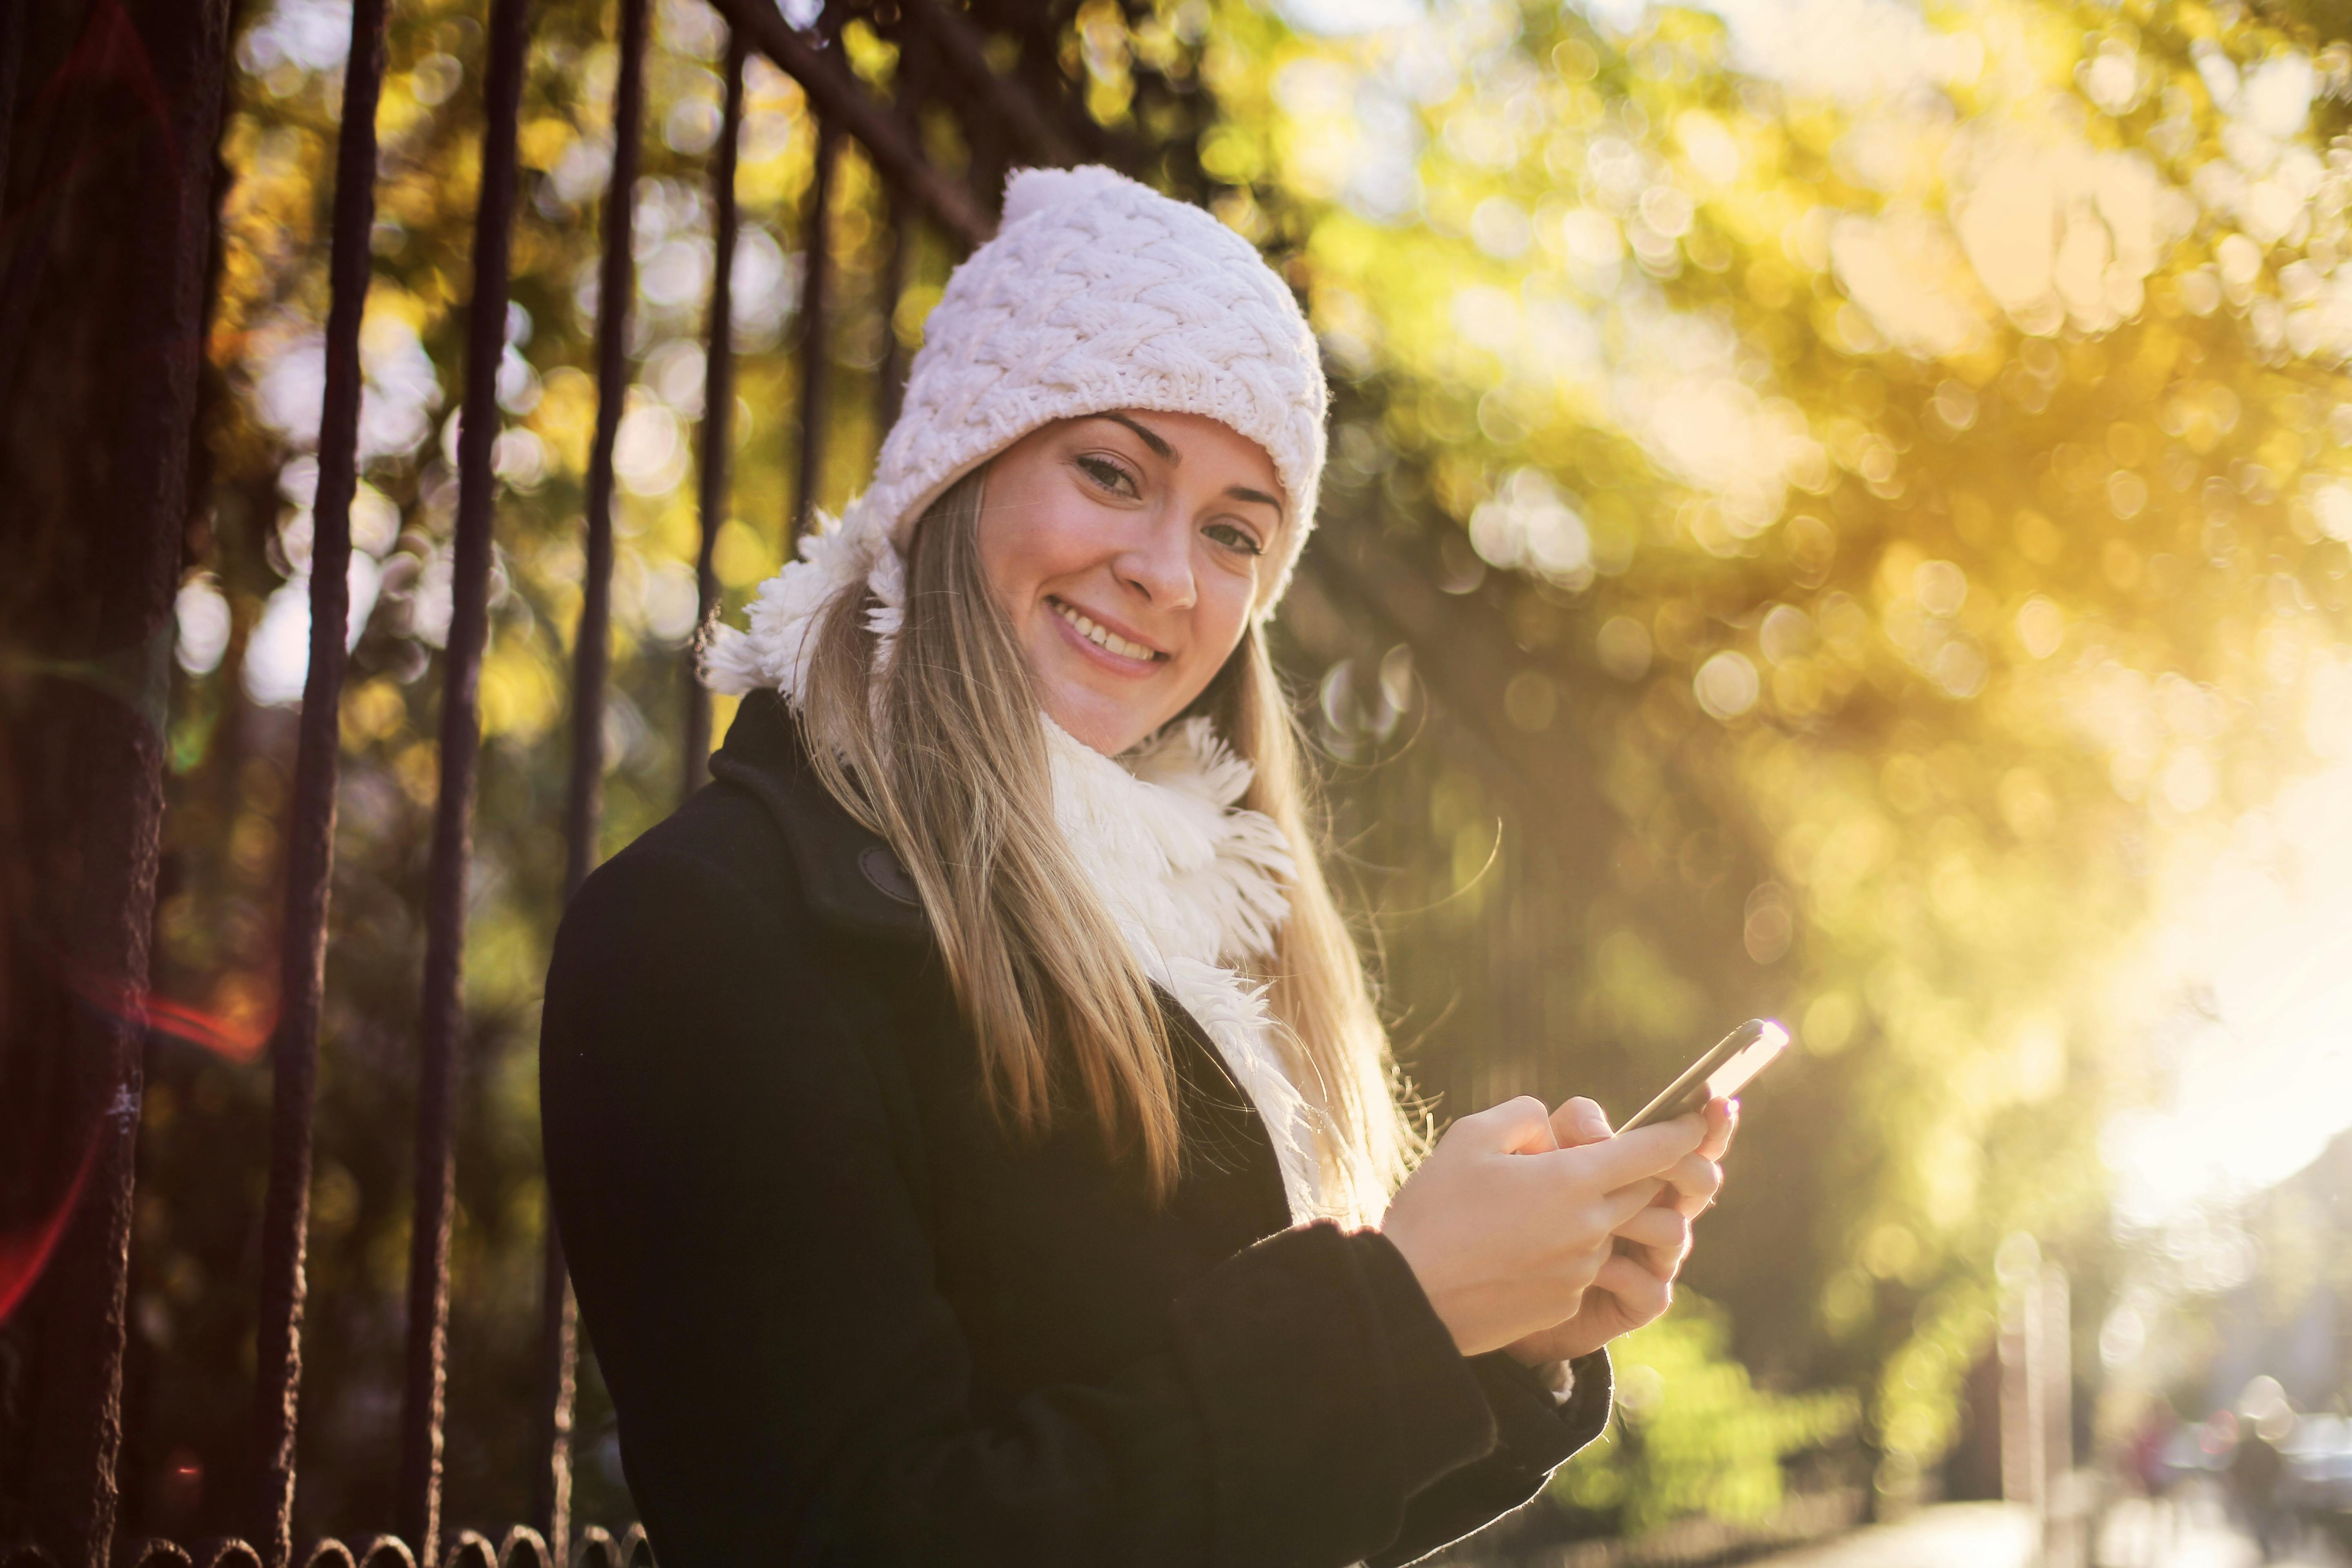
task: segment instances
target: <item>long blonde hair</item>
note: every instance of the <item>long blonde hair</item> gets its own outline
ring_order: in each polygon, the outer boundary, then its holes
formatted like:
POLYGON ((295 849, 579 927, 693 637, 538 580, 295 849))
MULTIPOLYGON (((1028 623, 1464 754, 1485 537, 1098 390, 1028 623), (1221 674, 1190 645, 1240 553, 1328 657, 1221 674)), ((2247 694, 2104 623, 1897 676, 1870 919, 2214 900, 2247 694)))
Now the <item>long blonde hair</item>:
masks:
MULTIPOLYGON (((1072 1076, 1113 1155, 1138 1145, 1153 1196, 1171 1192, 1182 1164, 1175 1071, 1164 1019, 1145 974, 1085 879, 1057 827, 1039 699, 1024 653, 983 574, 977 540, 986 466, 960 479, 927 510, 912 534, 903 626, 879 683, 865 594, 843 593, 814 631, 800 711, 817 774, 843 805, 891 845, 919 889, 963 1016, 977 1039, 992 1107, 1023 1132, 1043 1132, 1060 1110, 1072 1076)), ((1335 1217, 1372 1222, 1419 1149, 1362 960, 1319 867, 1298 738, 1255 623, 1194 706, 1255 773, 1242 804, 1274 818, 1288 839, 1297 868, 1270 965, 1268 1002, 1293 1079, 1318 1111, 1325 1190, 1341 1195, 1335 1217)))

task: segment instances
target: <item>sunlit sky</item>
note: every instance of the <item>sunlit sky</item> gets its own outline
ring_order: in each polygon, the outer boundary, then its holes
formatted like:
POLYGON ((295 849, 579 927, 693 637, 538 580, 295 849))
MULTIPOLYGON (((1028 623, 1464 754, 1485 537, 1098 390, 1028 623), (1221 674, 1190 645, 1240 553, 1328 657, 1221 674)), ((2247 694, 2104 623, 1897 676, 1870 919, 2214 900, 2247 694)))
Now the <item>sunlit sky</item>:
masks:
POLYGON ((2210 862, 2181 879, 2131 981, 2156 1018, 2150 1049, 2173 1068, 2154 1108, 2120 1113, 2106 1129, 2105 1154, 2117 1177, 2117 1213, 2128 1224, 2161 1224, 2199 1204, 2241 1196, 2294 1173, 2352 1121, 2352 761, 2291 784, 2272 806, 2248 814, 2210 862))

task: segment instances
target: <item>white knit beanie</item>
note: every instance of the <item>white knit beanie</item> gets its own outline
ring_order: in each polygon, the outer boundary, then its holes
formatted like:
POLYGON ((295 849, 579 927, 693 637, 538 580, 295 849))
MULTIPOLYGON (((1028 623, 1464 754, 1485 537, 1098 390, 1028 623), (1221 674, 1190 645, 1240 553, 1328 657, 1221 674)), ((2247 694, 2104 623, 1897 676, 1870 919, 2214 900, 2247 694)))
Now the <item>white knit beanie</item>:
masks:
POLYGON ((1192 413, 1217 419, 1265 448, 1285 489, 1288 516, 1280 555, 1255 612, 1263 621, 1284 594, 1314 520, 1326 447, 1327 389, 1313 333, 1288 287, 1247 241, 1202 209, 1164 196, 1104 166, 1022 170, 1008 178, 1001 231, 957 267, 926 324, 898 418, 883 443, 872 485, 847 508, 840 523, 803 539, 801 556, 761 590, 750 610, 748 633, 717 627, 704 655, 706 680, 721 691, 773 684, 797 690, 802 635, 821 603, 862 579, 876 602, 871 621, 887 648, 903 610, 905 548, 923 511, 958 479, 1028 433, 1057 419, 1123 408, 1192 413))
POLYGON ((1001 232, 957 268, 927 323, 898 418, 882 447, 874 483, 861 501, 901 549, 922 510, 965 472, 1028 433, 1054 420, 1123 407, 1206 415, 1257 442, 1269 456, 1286 493, 1291 522, 1260 615, 1281 597, 1313 521, 1324 458, 1328 393, 1313 333, 1288 288, 1246 240, 1202 209, 1164 196, 1106 167, 1024 169, 1009 176, 1001 232))

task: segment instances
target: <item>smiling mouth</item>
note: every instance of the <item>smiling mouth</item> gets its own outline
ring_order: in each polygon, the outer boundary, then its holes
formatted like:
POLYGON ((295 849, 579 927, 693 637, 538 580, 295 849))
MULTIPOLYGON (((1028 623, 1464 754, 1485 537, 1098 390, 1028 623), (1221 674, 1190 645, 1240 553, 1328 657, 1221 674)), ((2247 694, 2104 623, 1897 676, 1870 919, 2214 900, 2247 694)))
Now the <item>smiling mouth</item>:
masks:
POLYGON ((1164 660, 1169 655, 1121 637, 1057 598, 1049 598, 1050 606, 1083 637, 1115 655, 1141 661, 1164 660))

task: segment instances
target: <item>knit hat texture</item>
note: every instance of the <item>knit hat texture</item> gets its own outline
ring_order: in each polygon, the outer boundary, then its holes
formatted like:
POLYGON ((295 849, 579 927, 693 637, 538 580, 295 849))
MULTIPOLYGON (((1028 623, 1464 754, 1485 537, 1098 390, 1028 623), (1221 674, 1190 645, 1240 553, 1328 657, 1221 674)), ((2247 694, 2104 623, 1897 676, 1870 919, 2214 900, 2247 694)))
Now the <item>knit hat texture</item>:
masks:
POLYGON ((1327 388, 1314 335, 1288 287, 1248 242, 1202 209, 1167 197, 1104 166, 1016 170, 1008 179, 1001 231, 957 267, 925 326, 926 341, 914 360, 898 417, 884 442, 871 488, 846 510, 845 526, 881 531, 902 552, 922 511, 963 474, 1034 429, 1058 419, 1122 408, 1192 413, 1217 419, 1265 449, 1285 489, 1289 515, 1281 557, 1257 611, 1263 619, 1284 593, 1313 521, 1326 449, 1327 388))

